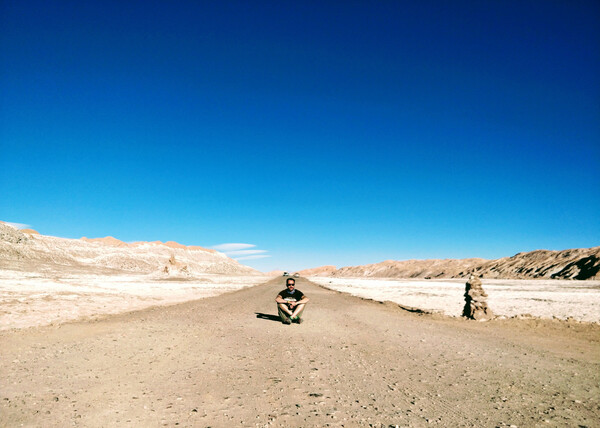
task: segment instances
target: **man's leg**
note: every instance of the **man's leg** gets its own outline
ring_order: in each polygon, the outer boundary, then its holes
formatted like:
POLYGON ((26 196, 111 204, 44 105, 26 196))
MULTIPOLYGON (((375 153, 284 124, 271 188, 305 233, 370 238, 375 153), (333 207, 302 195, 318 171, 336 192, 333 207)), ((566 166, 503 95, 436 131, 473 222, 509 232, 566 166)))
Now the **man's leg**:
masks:
POLYGON ((291 314, 292 319, 300 319, 302 315, 305 305, 306 304, 300 304, 296 306, 294 311, 292 315, 291 314))
POLYGON ((288 320, 290 320, 291 314, 286 304, 278 304, 278 313, 280 318, 284 323, 288 320))

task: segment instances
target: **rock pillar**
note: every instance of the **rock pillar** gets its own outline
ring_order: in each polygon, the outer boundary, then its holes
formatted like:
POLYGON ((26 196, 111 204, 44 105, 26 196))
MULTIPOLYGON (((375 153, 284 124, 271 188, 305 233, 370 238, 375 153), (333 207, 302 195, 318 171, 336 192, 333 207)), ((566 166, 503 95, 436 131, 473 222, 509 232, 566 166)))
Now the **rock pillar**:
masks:
POLYGON ((481 280, 473 275, 472 274, 466 284, 464 298, 465 296, 465 304, 463 312, 464 317, 475 320, 488 320, 493 318, 493 312, 488 308, 486 300, 487 295, 483 289, 482 286, 481 280))

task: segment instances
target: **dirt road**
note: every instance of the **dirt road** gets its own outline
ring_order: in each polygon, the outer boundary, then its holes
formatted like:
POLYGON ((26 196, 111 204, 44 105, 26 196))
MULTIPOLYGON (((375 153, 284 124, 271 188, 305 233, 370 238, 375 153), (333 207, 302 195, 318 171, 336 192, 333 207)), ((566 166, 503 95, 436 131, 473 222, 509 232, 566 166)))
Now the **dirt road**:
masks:
POLYGON ((552 321, 510 320, 482 323, 408 312, 391 303, 382 304, 334 292, 300 279, 297 285, 310 299, 303 324, 284 325, 276 320, 275 294, 284 288, 282 277, 265 284, 208 299, 87 321, 0 333, 0 425, 49 427, 166 426, 230 427, 235 426, 445 426, 489 427, 500 426, 600 426, 600 328, 596 325, 552 321))

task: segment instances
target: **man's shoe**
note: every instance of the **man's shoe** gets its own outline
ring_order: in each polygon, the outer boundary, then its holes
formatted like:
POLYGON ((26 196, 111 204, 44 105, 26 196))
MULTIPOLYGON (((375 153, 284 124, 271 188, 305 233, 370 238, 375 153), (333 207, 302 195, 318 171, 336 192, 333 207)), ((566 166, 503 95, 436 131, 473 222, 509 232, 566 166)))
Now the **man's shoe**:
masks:
POLYGON ((291 319, 287 318, 283 320, 283 324, 289 324, 287 325, 291 324, 291 319))
POLYGON ((300 324, 304 321, 303 320, 302 318, 296 317, 298 324, 300 324))

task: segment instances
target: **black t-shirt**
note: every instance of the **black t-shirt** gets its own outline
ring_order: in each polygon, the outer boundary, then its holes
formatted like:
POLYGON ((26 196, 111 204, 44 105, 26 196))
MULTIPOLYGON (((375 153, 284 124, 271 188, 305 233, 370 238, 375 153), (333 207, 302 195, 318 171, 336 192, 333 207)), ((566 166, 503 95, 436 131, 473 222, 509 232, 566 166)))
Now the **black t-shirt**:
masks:
POLYGON ((304 295, 300 290, 296 289, 295 288, 293 292, 291 292, 287 289, 282 290, 278 295, 280 295, 284 300, 289 301, 301 301, 304 296, 304 295))

